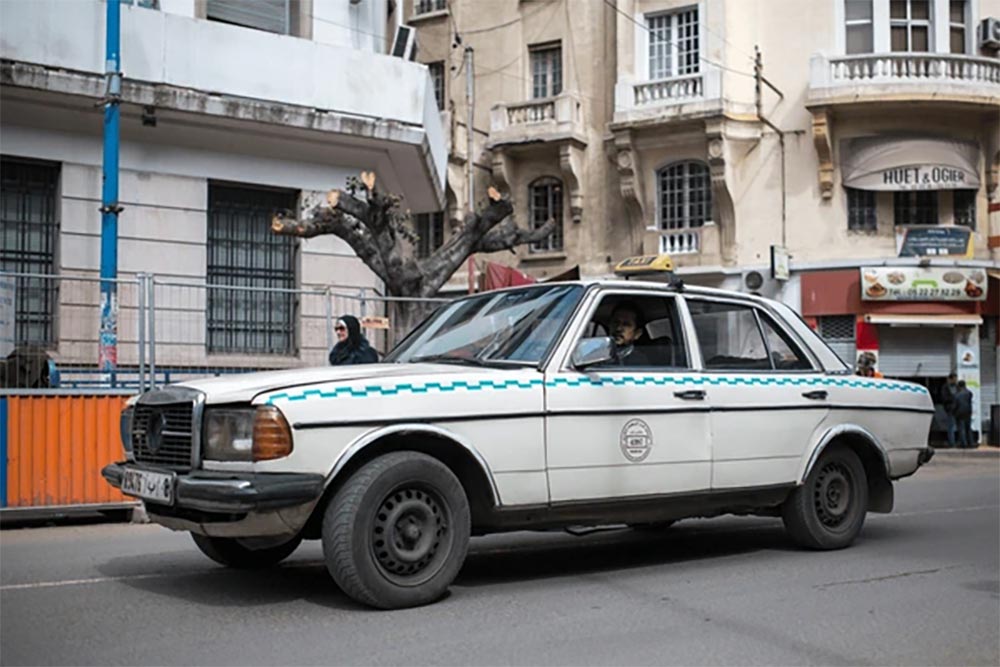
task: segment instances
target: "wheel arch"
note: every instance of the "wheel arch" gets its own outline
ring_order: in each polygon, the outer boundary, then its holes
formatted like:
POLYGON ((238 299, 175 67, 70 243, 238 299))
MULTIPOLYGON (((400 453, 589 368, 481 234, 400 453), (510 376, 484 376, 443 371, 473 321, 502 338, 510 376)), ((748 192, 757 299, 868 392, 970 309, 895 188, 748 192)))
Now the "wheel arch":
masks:
POLYGON ((303 534, 310 539, 319 538, 323 514, 327 504, 346 480, 366 463, 386 453, 405 450, 421 452, 440 461, 450 469, 461 482, 470 506, 473 530, 496 507, 500 505, 500 496, 492 473, 486 460, 475 446, 459 435, 440 427, 428 424, 402 424, 377 428, 362 435, 341 453, 327 477, 323 495, 313 510, 303 529, 303 534))
POLYGON ((825 431, 813 448, 805 466, 797 482, 803 485, 824 451, 833 446, 842 445, 854 451, 861 461, 865 471, 869 495, 868 511, 882 513, 891 512, 894 502, 893 486, 889 476, 889 459, 888 454, 876 436, 863 427, 853 424, 840 424, 825 431))

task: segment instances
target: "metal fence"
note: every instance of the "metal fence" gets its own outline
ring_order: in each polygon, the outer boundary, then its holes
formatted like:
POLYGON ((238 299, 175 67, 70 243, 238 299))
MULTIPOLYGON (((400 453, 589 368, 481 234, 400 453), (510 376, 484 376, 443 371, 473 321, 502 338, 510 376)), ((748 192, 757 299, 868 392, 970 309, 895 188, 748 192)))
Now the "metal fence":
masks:
MULTIPOLYGON (((341 315, 393 317, 395 303, 414 303, 428 311, 448 299, 408 299, 383 296, 372 288, 335 285, 319 285, 301 289, 254 288, 209 284, 203 279, 184 280, 144 274, 116 280, 118 299, 118 364, 114 373, 104 373, 97 366, 98 335, 100 323, 100 279, 93 276, 18 274, 0 273, 0 279, 14 280, 15 289, 50 295, 51 333, 43 337, 32 336, 34 328, 24 325, 25 318, 38 318, 37 309, 16 308, 14 325, 2 331, 5 348, 0 356, 0 387, 41 389, 59 387, 77 389, 120 388, 142 390, 182 380, 264 370, 281 370, 327 365, 329 351, 335 343, 334 323, 341 315)), ((382 357, 406 332, 398 326, 389 329, 367 328, 362 331, 382 357)))

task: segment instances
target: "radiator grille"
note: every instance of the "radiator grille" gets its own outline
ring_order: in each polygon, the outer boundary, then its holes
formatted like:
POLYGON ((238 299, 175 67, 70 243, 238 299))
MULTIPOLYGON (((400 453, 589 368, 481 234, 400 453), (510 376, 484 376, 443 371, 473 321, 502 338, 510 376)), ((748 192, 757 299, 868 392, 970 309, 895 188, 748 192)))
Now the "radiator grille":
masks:
POLYGON ((135 408, 132 433, 135 458, 137 462, 167 467, 176 470, 189 470, 192 465, 192 451, 195 431, 194 416, 194 405, 190 402, 151 405, 137 404, 135 408))

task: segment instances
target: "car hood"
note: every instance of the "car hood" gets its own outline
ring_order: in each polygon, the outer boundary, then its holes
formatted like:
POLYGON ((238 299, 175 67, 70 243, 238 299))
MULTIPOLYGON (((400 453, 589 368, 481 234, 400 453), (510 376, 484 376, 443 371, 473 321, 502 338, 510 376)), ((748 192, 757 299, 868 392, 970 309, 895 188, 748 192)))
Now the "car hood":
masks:
POLYGON ((207 404, 250 402, 260 394, 313 385, 362 380, 373 380, 414 376, 467 374, 472 370, 483 373, 504 373, 509 371, 454 364, 401 364, 384 363, 362 365, 304 368, 278 371, 247 373, 236 373, 225 376, 182 382, 178 386, 188 387, 205 393, 207 404))

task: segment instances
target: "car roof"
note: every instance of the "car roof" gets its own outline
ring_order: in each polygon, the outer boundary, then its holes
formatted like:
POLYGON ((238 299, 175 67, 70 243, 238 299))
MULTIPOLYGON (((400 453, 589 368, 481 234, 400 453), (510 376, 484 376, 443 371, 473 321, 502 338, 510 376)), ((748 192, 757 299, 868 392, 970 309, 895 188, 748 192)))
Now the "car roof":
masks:
POLYGON ((540 287, 548 285, 578 285, 588 288, 611 289, 632 289, 723 297, 761 303, 771 302, 772 300, 757 295, 734 291, 686 284, 679 280, 671 283, 656 281, 632 279, 628 280, 595 278, 577 280, 545 282, 493 290, 493 292, 513 291, 540 287))

